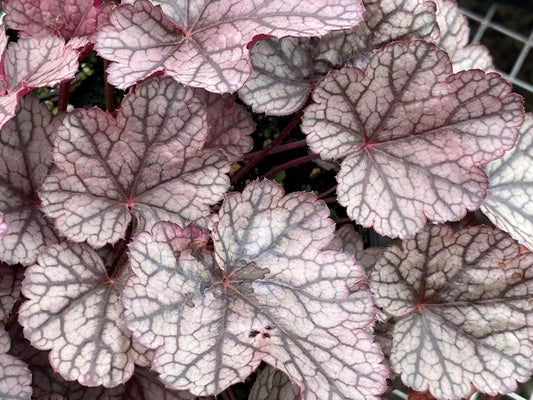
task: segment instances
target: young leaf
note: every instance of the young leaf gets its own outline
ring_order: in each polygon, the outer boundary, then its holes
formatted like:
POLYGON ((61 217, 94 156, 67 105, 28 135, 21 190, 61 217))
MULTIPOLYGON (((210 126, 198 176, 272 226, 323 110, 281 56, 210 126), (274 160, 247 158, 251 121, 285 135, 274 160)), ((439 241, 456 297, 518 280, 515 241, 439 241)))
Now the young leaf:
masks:
POLYGON ((513 145, 523 117, 522 99, 519 95, 511 94, 511 86, 497 74, 473 70, 451 74, 451 64, 445 52, 434 45, 423 41, 415 41, 408 44, 398 43, 387 46, 375 54, 365 72, 349 67, 331 73, 318 84, 313 94, 314 104, 306 108, 301 129, 306 133, 309 146, 324 159, 344 158, 338 176, 338 202, 347 207, 347 214, 360 225, 373 228, 382 235, 405 238, 423 229, 427 219, 442 222, 460 219, 469 210, 478 209, 485 195, 489 182, 480 167, 497 158, 513 145))
POLYGON ((531 299, 533 295, 533 252, 519 256, 520 246, 504 232, 481 226, 474 227, 454 233, 449 227, 431 225, 413 239, 404 241, 402 248, 394 247, 387 249, 378 261, 370 278, 371 288, 375 295, 376 304, 395 317, 396 321, 393 333, 392 368, 401 375, 403 382, 417 391, 428 391, 439 399, 460 399, 471 394, 471 385, 488 394, 509 393, 516 389, 518 382, 526 381, 533 371, 532 314, 531 299))
POLYGON ((29 400, 32 394, 31 383, 31 374, 26 364, 22 361, 8 354, 6 354, 10 347, 10 339, 8 334, 5 330, 3 324, 0 324, 0 398, 12 400, 29 400))
POLYGON ((461 12, 458 7, 455 0, 435 0, 437 7, 437 22, 440 29, 440 38, 437 42, 440 47, 448 52, 453 65, 454 72, 470 69, 481 69, 485 71, 492 71, 494 68, 492 63, 492 59, 487 48, 479 43, 468 44, 470 30, 469 30, 467 18, 461 12))
POLYGON ((19 311, 19 321, 24 327, 24 334, 36 348, 43 350, 51 350, 49 358, 53 368, 67 380, 76 380, 86 386, 102 385, 106 387, 116 386, 127 381, 133 373, 134 362, 143 365, 149 364, 151 355, 140 345, 132 341, 131 335, 121 318, 123 308, 119 300, 124 281, 131 273, 126 265, 117 277, 109 277, 105 267, 95 250, 84 244, 62 242, 48 247, 38 255, 37 263, 26 270, 21 292, 29 299, 23 303, 19 311))
POLYGON ((37 191, 53 165, 51 155, 54 125, 51 120, 52 116, 47 107, 30 94, 20 101, 20 108, 15 118, 8 123, 0 132, 0 153, 2 157, 0 163, 0 208, 9 227, 8 233, 0 242, 0 259, 10 264, 21 263, 27 265, 34 263, 38 252, 47 245, 57 242, 58 238, 50 221, 45 218, 39 208, 40 202, 37 195, 37 191))
POLYGON ((352 256, 333 250, 320 250, 332 239, 333 223, 328 219, 329 209, 311 193, 294 193, 284 196, 281 186, 269 181, 256 181, 239 193, 228 194, 219 212, 220 219, 213 232, 214 258, 208 251, 195 255, 191 249, 174 249, 169 239, 161 240, 160 230, 173 228, 176 237, 182 237, 182 230, 177 226, 162 222, 154 226, 152 235, 145 232, 136 236, 130 247, 134 276, 128 280, 123 296, 126 323, 140 342, 156 350, 152 366, 167 386, 188 390, 197 395, 214 394, 249 375, 263 360, 288 374, 291 380, 301 386, 304 399, 327 398, 335 399, 354 398, 375 399, 385 388, 386 370, 381 363, 383 356, 365 328, 373 321, 374 312, 372 300, 364 284, 351 293, 347 286, 348 281, 361 281, 364 277, 363 269, 353 264, 352 256))
POLYGON ((52 86, 67 79, 73 78, 78 68, 78 52, 65 45, 64 40, 55 36, 47 36, 39 39, 31 38, 21 38, 15 43, 11 43, 6 50, 7 40, 4 29, 0 29, 0 49, 3 64, 0 70, 3 92, 0 98, 0 129, 4 126, 15 114, 18 99, 36 87, 52 86))
POLYGON ((95 247, 115 242, 124 236, 132 215, 136 216, 139 229, 149 229, 157 220, 167 220, 183 225, 191 221, 203 226, 203 218, 210 213, 209 205, 218 202, 229 186, 229 179, 225 174, 229 169, 229 163, 220 153, 203 149, 207 134, 207 128, 205 108, 189 88, 185 88, 170 78, 160 79, 156 78, 138 86, 134 93, 125 97, 116 118, 98 109, 78 110, 69 114, 58 131, 54 151, 54 161, 61 170, 47 177, 40 193, 43 211, 55 220, 59 231, 73 241, 85 241, 95 247))
POLYGON ((220 149, 230 162, 235 162, 241 159, 243 154, 249 152, 253 146, 253 140, 250 136, 255 130, 255 124, 251 114, 242 106, 235 103, 236 95, 224 94, 222 95, 208 92, 202 89, 195 89, 194 93, 206 106, 209 131, 205 146, 206 149, 220 149))
POLYGON ((4 263, 0 263, 0 320, 6 319, 10 315, 16 301, 19 300, 21 283, 23 276, 22 269, 15 266, 11 266, 4 263))
MULTIPOLYGON (((6 0, 3 4, 5 14, 4 21, 9 28, 19 30, 23 35, 38 38, 55 35, 61 37, 68 42, 73 38, 80 44, 91 41, 97 29, 106 22, 107 13, 111 10, 109 5, 97 6, 100 1, 72 0, 49 0, 45 1, 33 0, 6 0)), ((82 47, 78 45, 72 48, 82 47)))
POLYGON ((435 6, 433 2, 414 0, 363 0, 365 6, 364 21, 353 29, 332 32, 320 38, 300 39, 289 37, 278 40, 269 38, 258 41, 251 51, 253 70, 252 76, 239 91, 239 96, 257 112, 263 112, 273 115, 286 115, 294 113, 302 106, 317 80, 330 70, 348 64, 352 64, 362 68, 367 64, 374 50, 396 40, 425 39, 432 40, 437 38, 438 34, 435 18, 435 6))
POLYGON ((481 206, 481 210, 500 228, 509 232, 511 236, 533 251, 533 203, 530 199, 533 199, 533 114, 527 112, 525 121, 521 128, 517 145, 510 151, 505 153, 504 158, 485 165, 485 171, 489 177, 489 189, 486 200, 481 206))
POLYGON ((96 49, 101 56, 115 62, 108 70, 110 83, 120 88, 125 88, 157 72, 164 72, 185 85, 204 88, 216 93, 233 92, 239 89, 251 74, 250 57, 246 46, 258 36, 303 36, 322 35, 329 31, 352 27, 361 21, 363 10, 360 1, 339 0, 334 3, 324 0, 301 0, 288 2, 283 0, 263 0, 247 3, 236 0, 190 0, 179 2, 167 0, 139 0, 118 7, 110 14, 111 25, 103 27, 97 35, 96 49))
POLYGON ((292 383, 291 382, 287 375, 269 365, 267 365, 256 379, 252 387, 248 400, 300 400, 300 388, 292 383))

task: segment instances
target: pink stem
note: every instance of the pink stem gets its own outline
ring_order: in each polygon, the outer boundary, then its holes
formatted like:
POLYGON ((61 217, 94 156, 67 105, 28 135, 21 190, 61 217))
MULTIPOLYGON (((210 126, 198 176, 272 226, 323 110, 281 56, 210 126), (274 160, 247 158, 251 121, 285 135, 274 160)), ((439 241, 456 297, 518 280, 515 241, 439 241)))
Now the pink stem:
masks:
POLYGON ((115 109, 114 93, 114 89, 112 85, 108 83, 108 77, 107 70, 109 65, 109 61, 104 59, 104 76, 105 84, 104 91, 105 99, 106 111, 111 112, 113 112, 115 109))
POLYGON ((331 197, 327 197, 321 198, 326 204, 333 203, 337 201, 337 197, 335 196, 329 196, 331 197))
POLYGON ((346 217, 342 218, 340 218, 333 221, 337 224, 341 224, 344 223, 351 222, 350 218, 346 217))
POLYGON ((274 175, 279 172, 300 164, 302 164, 315 159, 319 158, 319 154, 312 154, 307 156, 306 156, 293 160, 290 161, 279 166, 271 170, 262 176, 261 175, 260 179, 267 178, 274 175))
POLYGON ((264 149, 258 152, 256 156, 249 161, 244 167, 239 170, 231 180, 231 184, 233 185, 237 182, 249 171, 268 154, 272 151, 272 149, 278 145, 288 134, 296 125, 300 120, 300 119, 303 114, 304 107, 298 112, 297 112, 289 123, 283 130, 274 140, 271 144, 264 149))
POLYGON ((334 186, 326 191, 327 192, 321 193, 320 195, 316 196, 320 199, 324 198, 336 190, 337 186, 336 184, 335 186, 334 186))
MULTIPOLYGON (((305 139, 303 140, 297 141, 277 146, 270 151, 269 154, 274 154, 306 146, 306 141, 305 139)), ((254 152, 245 154, 244 153, 243 159, 251 159, 253 158, 262 152, 262 150, 254 152)))
POLYGON ((70 80, 60 84, 59 88, 58 105, 58 111, 61 112, 65 112, 67 109, 69 99, 70 89, 70 80))

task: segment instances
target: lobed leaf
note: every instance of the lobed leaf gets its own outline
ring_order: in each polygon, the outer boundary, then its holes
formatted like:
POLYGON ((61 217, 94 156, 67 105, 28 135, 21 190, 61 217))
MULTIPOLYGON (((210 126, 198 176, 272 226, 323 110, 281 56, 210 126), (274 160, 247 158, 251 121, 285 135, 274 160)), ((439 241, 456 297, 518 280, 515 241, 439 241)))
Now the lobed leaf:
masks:
POLYGON ((472 227, 455 233, 447 226, 429 226, 413 239, 404 241, 402 248, 392 247, 384 252, 370 277, 371 288, 375 295, 376 304, 395 317, 391 358, 392 368, 401 375, 403 382, 417 391, 430 391, 437 399, 458 399, 471 394, 472 386, 491 395, 515 391, 518 382, 527 381, 533 370, 533 344, 530 340, 533 334, 531 298, 533 291, 533 253, 521 255, 519 245, 503 232, 482 226, 472 227))
POLYGON ((207 116, 207 120, 209 127, 209 131, 204 148, 209 149, 217 149, 221 150, 231 163, 242 159, 243 154, 249 152, 253 146, 253 140, 250 136, 255 130, 255 123, 250 113, 242 106, 235 103, 236 95, 224 94, 223 95, 212 93, 202 89, 195 89, 194 94, 206 105, 207 116))
POLYGON ((469 210, 478 209, 485 195, 489 182, 480 167, 499 157, 515 143, 518 128, 523 120, 522 98, 511 92, 510 85, 497 74, 473 70, 451 74, 451 64, 446 54, 434 45, 423 41, 415 41, 408 44, 398 43, 387 46, 375 54, 365 72, 350 66, 331 73, 318 84, 313 95, 314 104, 307 108, 303 118, 302 127, 311 150, 325 159, 343 159, 338 176, 338 202, 347 207, 347 214, 360 225, 373 228, 382 235, 408 237, 423 229, 427 219, 442 222, 460 219, 469 210))
POLYGON ((160 231, 174 229, 176 238, 184 235, 178 226, 162 222, 154 226, 151 235, 145 232, 136 236, 130 247, 134 276, 128 280, 123 296, 126 323, 140 342, 156 350, 152 366, 166 385, 198 395, 219 393, 228 386, 245 378, 263 361, 288 374, 291 380, 300 386, 305 399, 374 398, 385 389, 386 370, 381 363, 383 356, 365 328, 373 321, 374 311, 371 297, 364 284, 350 293, 346 281, 364 279, 362 268, 354 265, 352 256, 333 250, 320 250, 332 240, 333 227, 327 207, 311 193, 294 193, 284 196, 281 186, 268 181, 256 181, 239 193, 228 194, 219 212, 220 218, 213 231, 214 257, 207 251, 194 253, 192 249, 177 251, 169 240, 160 240, 160 231))
POLYGON ((25 36, 39 38, 55 35, 64 39, 68 42, 73 38, 80 43, 92 41, 92 37, 100 26, 105 23, 110 9, 109 5, 98 6, 99 1, 71 0, 49 0, 45 1, 33 0, 6 0, 3 5, 5 13, 4 22, 11 28, 19 31, 25 36))
POLYGON ((332 32, 320 38, 300 39, 291 37, 280 39, 267 38, 256 43, 251 52, 253 69, 251 77, 239 91, 239 96, 256 111, 274 115, 286 115, 294 113, 302 106, 317 80, 330 70, 349 64, 355 65, 361 68, 367 64, 375 49, 397 40, 424 39, 433 40, 439 37, 435 18, 435 4, 429 1, 409 0, 363 0, 365 8, 364 19, 356 28, 332 32))
POLYGON ((248 400, 300 400, 300 388, 296 385, 292 384, 287 375, 269 365, 267 365, 256 379, 252 387, 248 400))
POLYGON ((58 238, 53 226, 45 217, 40 210, 40 202, 36 193, 47 174, 51 171, 53 165, 51 155, 54 125, 52 121, 52 116, 47 107, 32 96, 26 96, 20 103, 20 108, 15 118, 8 123, 0 132, 0 152, 2 156, 0 160, 0 209, 4 214, 4 219, 9 227, 7 234, 0 242, 0 259, 10 264, 20 263, 27 265, 34 263, 38 252, 47 245, 57 242, 58 238))
POLYGON ((43 211, 50 217, 55 219, 57 229, 72 241, 86 241, 95 248, 110 243, 114 243, 123 237, 133 214, 137 219, 139 229, 149 229, 158 220, 167 220, 183 225, 193 221, 203 226, 203 218, 210 213, 209 205, 217 203, 229 186, 229 179, 225 174, 229 169, 229 163, 221 153, 203 149, 207 134, 207 126, 205 108, 189 88, 185 88, 169 78, 151 80, 137 87, 135 92, 125 97, 116 117, 95 108, 71 112, 58 130, 53 159, 60 170, 47 177, 40 193, 43 211))
POLYGON ((108 69, 110 82, 120 88, 126 88, 139 80, 160 72, 165 73, 187 86, 200 87, 216 93, 233 92, 239 89, 251 74, 250 58, 247 46, 255 38, 265 36, 303 36, 322 35, 331 30, 352 27, 361 21, 363 10, 360 1, 338 0, 334 1, 318 0, 301 0, 289 2, 281 0, 262 0, 251 3, 245 3, 235 0, 214 1, 210 0, 190 0, 179 2, 138 0, 118 7, 111 13, 109 26, 104 27, 96 36, 96 49, 101 56, 115 62, 108 69))
POLYGON ((487 197, 481 206, 481 210, 500 228, 509 232, 511 236, 529 248, 533 250, 533 204, 531 200, 533 196, 533 114, 527 112, 525 121, 520 130, 520 134, 516 146, 504 155, 502 159, 487 164, 484 169, 489 177, 489 187, 487 197))
POLYGON ((149 365, 151 355, 145 348, 134 342, 121 317, 123 308, 119 300, 124 282, 131 273, 126 265, 115 277, 108 276, 105 266, 95 250, 84 244, 62 242, 48 247, 38 255, 37 264, 27 268, 21 291, 28 300, 23 303, 19 311, 19 321, 24 327, 24 334, 36 348, 43 350, 51 350, 49 358, 53 368, 67 380, 77 380, 81 385, 113 387, 125 382, 132 376, 135 362, 141 365, 149 365))
POLYGON ((479 43, 474 43, 468 44, 469 34, 469 29, 468 22, 466 18, 459 9, 455 0, 435 0, 437 7, 437 22, 440 29, 440 38, 437 42, 440 47, 448 52, 453 65, 454 72, 471 69, 480 69, 486 71, 490 71, 494 70, 491 57, 487 48, 479 43))
POLYGON ((8 354, 6 354, 10 347, 10 339, 8 334, 4 328, 3 324, 0 324, 0 398, 12 400, 29 400, 32 394, 31 383, 31 374, 26 364, 22 361, 8 354))

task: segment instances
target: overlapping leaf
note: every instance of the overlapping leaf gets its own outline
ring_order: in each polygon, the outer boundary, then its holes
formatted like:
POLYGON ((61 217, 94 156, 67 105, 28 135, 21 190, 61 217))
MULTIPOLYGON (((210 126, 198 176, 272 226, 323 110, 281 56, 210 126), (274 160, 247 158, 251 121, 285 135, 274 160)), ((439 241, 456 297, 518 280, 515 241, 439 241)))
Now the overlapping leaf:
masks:
POLYGON ((363 68, 368 62, 374 50, 388 43, 398 40, 423 39, 434 40, 438 37, 434 3, 428 1, 410 0, 367 0, 363 2, 365 8, 364 21, 353 29, 333 32, 321 38, 306 39, 286 38, 279 40, 269 38, 258 41, 252 49, 253 74, 239 92, 239 96, 257 112, 264 112, 274 115, 286 115, 294 113, 302 106, 316 81, 331 69, 350 64, 363 68))
POLYGON ((335 237, 330 243, 328 247, 339 249, 355 256, 356 263, 363 266, 366 272, 368 273, 374 265, 378 256, 382 253, 384 247, 371 247, 364 249, 364 245, 363 240, 359 234, 354 229, 353 225, 349 224, 343 224, 335 233, 335 237))
POLYGON ((308 107, 303 117, 302 130, 306 133, 309 146, 324 159, 343 159, 338 176, 338 201, 347 208, 348 215, 359 224, 372 227, 381 235, 407 237, 423 229, 427 219, 441 222, 460 219, 469 210, 478 209, 485 195, 489 182, 480 167, 499 157, 514 144, 519 127, 523 120, 522 98, 511 93, 510 85, 497 74, 485 74, 479 70, 463 71, 452 75, 451 64, 446 54, 434 45, 420 40, 408 44, 398 43, 387 46, 375 54, 365 72, 350 66, 331 73, 319 83, 313 94, 314 104, 308 107))
POLYGON ((10 315, 16 301, 19 299, 21 282, 23 277, 22 269, 15 266, 11 266, 4 263, 0 263, 0 320, 2 320, 10 315))
POLYGON ((509 393, 516 389, 518 383, 528 379, 533 371, 533 344, 531 340, 533 332, 531 299, 533 295, 533 253, 521 255, 519 245, 504 232, 484 227, 473 227, 455 233, 447 226, 430 226, 414 238, 403 243, 403 248, 393 247, 388 249, 376 263, 376 270, 370 277, 371 288, 375 295, 376 304, 395 316, 396 322, 393 334, 392 368, 400 374, 405 384, 418 391, 428 390, 438 399, 459 399, 471 393, 471 385, 488 394, 509 393))
POLYGON ((440 39, 437 41, 439 46, 448 52, 453 65, 454 73, 463 70, 479 68, 485 71, 492 71, 494 68, 492 63, 492 59, 487 48, 479 43, 468 44, 469 36, 469 29, 466 17, 462 14, 457 5, 455 0, 435 0, 437 7, 437 22, 440 29, 440 39))
POLYGON ((9 227, 8 233, 0 242, 0 259, 11 264, 22 263, 27 265, 35 262, 38 251, 48 245, 57 241, 57 236, 51 222, 47 220, 39 209, 40 202, 36 193, 43 181, 52 168, 52 134, 54 126, 51 120, 52 116, 47 107, 32 96, 28 96, 20 101, 21 106, 15 118, 8 123, 0 132, 0 204, 0 208, 9 227))
POLYGON ((44 212, 55 220, 58 230, 73 241, 86 241, 96 247, 115 242, 124 236, 132 214, 137 217, 139 229, 149 229, 157 220, 167 220, 184 225, 190 221, 203 225, 203 218, 210 213, 209 205, 218 202, 230 184, 225 174, 229 169, 229 163, 221 153, 203 149, 208 131, 205 108, 189 88, 185 88, 170 78, 151 80, 138 87, 135 92, 124 99, 116 118, 98 109, 80 110, 70 113, 58 131, 54 152, 54 161, 61 170, 49 176, 45 181, 40 195, 44 212))
POLYGON ((202 89, 195 89, 194 93, 206 106, 209 131, 206 142, 205 148, 212 149, 220 149, 231 162, 235 162, 241 159, 242 155, 250 151, 253 146, 253 139, 249 136, 255 131, 255 124, 251 115, 243 106, 235 104, 235 96, 227 94, 214 94, 202 89))
POLYGON ((32 394, 31 383, 31 374, 26 364, 22 361, 8 354, 7 353, 10 347, 10 339, 8 334, 5 330, 3 324, 0 323, 0 398, 12 400, 29 400, 32 394))
POLYGON ((249 395, 248 400, 300 400, 300 388, 291 382, 287 375, 269 365, 267 365, 256 379, 249 395))
POLYGON ((65 45, 64 39, 54 36, 47 36, 39 39, 31 38, 22 38, 8 46, 4 29, 0 29, 0 52, 2 56, 2 68, 0 68, 0 129, 15 115, 17 100, 33 88, 54 85, 64 80, 73 78, 78 68, 78 52, 65 45))
POLYGON ((4 217, 3 213, 0 212, 0 240, 6 236, 8 232, 8 226, 6 222, 4 221, 4 217))
POLYGON ((233 92, 239 89, 251 74, 250 57, 246 46, 256 37, 266 35, 278 37, 323 35, 329 31, 352 27, 361 21, 363 10, 360 1, 338 0, 334 2, 323 0, 301 0, 288 2, 283 0, 263 0, 252 2, 243 2, 236 0, 189 0, 180 2, 139 0, 117 7, 110 16, 111 25, 102 29, 97 35, 96 48, 101 56, 115 62, 108 70, 111 83, 123 89, 157 72, 164 72, 185 85, 204 88, 216 93, 233 92))
POLYGON ((134 368, 134 362, 140 365, 149 365, 151 355, 142 346, 132 341, 131 334, 120 317, 123 309, 119 299, 124 281, 130 274, 128 266, 124 266, 116 276, 108 276, 105 266, 95 250, 84 244, 62 242, 48 247, 38 255, 37 264, 27 268, 21 291, 29 299, 22 304, 19 313, 19 321, 24 327, 24 334, 37 349, 50 350, 50 361, 53 368, 67 380, 76 380, 86 386, 98 386, 113 387, 125 382, 132 376, 134 368))
POLYGON ((220 219, 213 231, 214 257, 197 242, 193 247, 172 246, 183 233, 180 227, 163 222, 155 225, 152 234, 140 233, 130 246, 134 277, 128 280, 123 296, 126 323, 140 342, 157 349, 152 366, 167 385, 201 395, 217 393, 250 374, 262 360, 283 371, 302 388, 303 399, 374 398, 384 390, 386 370, 381 364, 382 355, 365 328, 372 322, 374 314, 372 300, 364 285, 350 293, 346 282, 364 280, 362 268, 354 266, 352 256, 333 250, 321 250, 332 239, 333 227, 327 207, 310 193, 294 193, 284 196, 280 186, 268 181, 251 183, 243 192, 227 195, 219 213, 220 219))
POLYGON ((4 20, 6 25, 21 32, 21 34, 38 38, 55 35, 63 38, 67 42, 73 40, 69 44, 74 48, 78 48, 91 41, 98 27, 105 23, 110 9, 109 5, 99 6, 100 0, 93 1, 79 0, 49 0, 45 1, 35 0, 7 0, 2 4, 6 13, 4 20), (76 43, 73 47, 74 40, 76 43))
POLYGON ((500 228, 507 231, 515 238, 531 250, 533 249, 533 114, 527 113, 525 122, 520 129, 519 140, 514 148, 505 154, 503 158, 485 166, 485 170, 489 177, 489 189, 487 197, 481 207, 482 211, 500 228))

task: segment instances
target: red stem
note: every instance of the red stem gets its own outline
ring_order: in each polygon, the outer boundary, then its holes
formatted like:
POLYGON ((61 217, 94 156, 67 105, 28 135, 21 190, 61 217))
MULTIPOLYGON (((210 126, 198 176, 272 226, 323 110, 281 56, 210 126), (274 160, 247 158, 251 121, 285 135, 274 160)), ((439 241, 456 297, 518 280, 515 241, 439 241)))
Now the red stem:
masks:
POLYGON ((337 197, 333 196, 329 196, 331 197, 325 197, 321 199, 326 203, 326 204, 335 202, 337 201, 337 197))
POLYGON ((277 137, 264 149, 260 151, 256 152, 257 153, 244 167, 239 170, 231 180, 231 184, 233 185, 237 182, 249 171, 268 154, 285 138, 296 125, 300 121, 305 105, 301 110, 297 112, 289 123, 277 137))
POLYGON ((336 190, 337 186, 336 184, 335 186, 334 186, 326 191, 327 192, 321 193, 320 195, 316 196, 320 199, 327 197, 330 194, 336 190))
MULTIPOLYGON (((273 149, 269 152, 269 155, 291 150, 294 149, 306 146, 306 140, 304 139, 305 140, 296 141, 278 146, 273 149)), ((258 154, 262 152, 262 151, 263 150, 250 153, 244 154, 243 159, 251 159, 258 155, 258 154)))
POLYGON ((58 103, 58 111, 61 112, 65 112, 67 109, 69 98, 71 81, 70 80, 60 84, 59 88, 58 103))
POLYGON ((333 221, 337 224, 341 224, 344 223, 351 222, 350 218, 346 217, 342 218, 340 218, 333 221))
POLYGON ((113 112, 115 109, 114 93, 114 89, 112 85, 108 83, 108 77, 107 70, 109 65, 109 61, 104 59, 103 61, 104 65, 104 76, 105 84, 104 89, 105 101, 106 111, 111 112, 113 112))
POLYGON ((315 159, 319 158, 319 154, 312 154, 299 158, 295 159, 281 165, 271 170, 265 174, 260 177, 260 179, 268 178, 269 177, 274 175, 279 172, 300 164, 302 164, 315 159))

